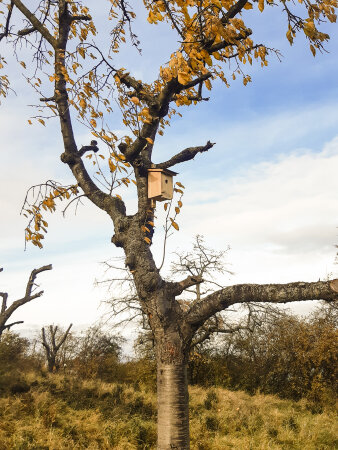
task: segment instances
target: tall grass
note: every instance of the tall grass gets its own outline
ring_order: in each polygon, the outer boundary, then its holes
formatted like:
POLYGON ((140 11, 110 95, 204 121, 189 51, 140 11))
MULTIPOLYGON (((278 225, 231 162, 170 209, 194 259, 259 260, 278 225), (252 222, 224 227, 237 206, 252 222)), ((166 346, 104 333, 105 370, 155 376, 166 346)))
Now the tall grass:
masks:
MULTIPOLYGON (((156 397, 153 390, 141 385, 134 385, 104 383, 97 380, 79 380, 70 376, 54 374, 42 376, 31 372, 26 374, 22 382, 27 388, 20 390, 18 385, 16 393, 7 394, 0 397, 0 446, 1 450, 14 449, 114 449, 119 450, 156 448, 156 397)), ((306 401, 294 402, 260 394, 250 396, 243 392, 233 392, 220 388, 205 389, 200 387, 190 387, 191 448, 204 450, 245 449, 297 449, 318 450, 338 448, 337 433, 333 409, 324 410, 321 414, 312 414, 306 401)))

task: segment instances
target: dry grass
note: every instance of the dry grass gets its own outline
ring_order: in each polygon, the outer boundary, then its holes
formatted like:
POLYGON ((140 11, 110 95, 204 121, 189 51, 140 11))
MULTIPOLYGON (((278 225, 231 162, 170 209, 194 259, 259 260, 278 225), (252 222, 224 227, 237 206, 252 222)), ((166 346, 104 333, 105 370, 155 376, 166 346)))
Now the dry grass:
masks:
MULTIPOLYGON (((82 381, 61 375, 41 376, 31 373, 26 375, 26 382, 30 387, 29 391, 0 398, 0 450, 13 449, 47 449, 51 450, 72 449, 152 449, 156 447, 156 401, 155 394, 144 387, 103 383, 96 380, 90 381, 82 381)), ((247 449, 294 449, 321 450, 338 448, 337 433, 334 411, 328 409, 320 414, 312 414, 305 401, 295 402, 279 399, 273 396, 260 395, 250 396, 242 392, 233 392, 218 388, 208 390, 197 387, 190 387, 191 419, 191 448, 204 450, 247 449)))

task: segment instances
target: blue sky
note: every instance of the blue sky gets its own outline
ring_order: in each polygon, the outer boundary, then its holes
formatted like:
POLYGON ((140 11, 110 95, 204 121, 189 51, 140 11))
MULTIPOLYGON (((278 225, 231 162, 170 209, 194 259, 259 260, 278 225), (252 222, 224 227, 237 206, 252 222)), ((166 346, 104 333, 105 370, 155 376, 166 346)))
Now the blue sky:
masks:
MULTIPOLYGON (((338 35, 336 23, 327 27, 332 39, 326 46, 329 53, 319 54, 314 58, 301 35, 291 48, 285 37, 286 25, 281 9, 256 16, 249 10, 251 27, 259 29, 257 40, 280 50, 284 56, 281 63, 272 54, 267 68, 261 69, 258 63, 251 70, 252 81, 245 88, 239 78, 228 88, 218 83, 210 94, 210 101, 196 107, 182 108, 183 118, 174 119, 162 138, 156 140, 154 159, 157 163, 188 146, 201 145, 210 140, 217 143, 214 148, 183 165, 177 166, 178 178, 186 187, 182 212, 179 218, 180 232, 169 240, 168 252, 188 248, 196 233, 203 234, 209 246, 219 249, 231 246, 227 261, 236 275, 220 280, 225 284, 244 282, 283 282, 303 280, 313 281, 332 272, 338 276, 338 265, 333 265, 338 241, 338 198, 338 84, 336 78, 338 71, 338 35)), ((10 301, 21 295, 31 269, 49 263, 54 265, 53 271, 41 275, 39 281, 46 295, 19 310, 13 319, 43 325, 53 322, 66 325, 70 322, 78 324, 91 323, 101 315, 100 303, 108 294, 92 285, 95 278, 102 278, 103 272, 99 262, 122 254, 109 242, 114 230, 107 216, 88 204, 79 210, 77 215, 70 213, 63 219, 60 212, 49 219, 49 229, 43 251, 30 246, 24 252, 24 236, 25 220, 19 214, 26 190, 31 185, 51 179, 72 182, 68 169, 60 162, 61 142, 57 121, 51 121, 44 127, 37 125, 30 127, 26 120, 35 113, 26 105, 37 103, 35 95, 26 85, 21 74, 21 69, 10 56, 11 50, 2 43, 1 54, 9 56, 9 72, 13 87, 18 95, 11 94, 2 104, 0 110, 2 176, 0 197, 2 208, 0 229, 1 279, 1 290, 10 292, 10 301)), ((149 26, 143 17, 137 28, 143 50, 141 57, 131 48, 122 55, 121 64, 138 77, 149 80, 156 76, 156 68, 167 59, 175 48, 170 39, 174 34, 163 26, 149 26)), ((153 247, 157 262, 161 259, 163 213, 158 209, 157 232, 153 247)), ((84 144, 90 139, 87 131, 76 125, 78 144, 84 144)), ((135 207, 135 192, 125 194, 130 212, 135 207)), ((99 38, 103 43, 110 31, 102 21, 99 38)), ((113 130, 120 130, 119 122, 112 116, 111 122, 113 130)), ((29 61, 24 49, 23 59, 29 61)), ((101 12, 98 20, 103 21, 101 12)))

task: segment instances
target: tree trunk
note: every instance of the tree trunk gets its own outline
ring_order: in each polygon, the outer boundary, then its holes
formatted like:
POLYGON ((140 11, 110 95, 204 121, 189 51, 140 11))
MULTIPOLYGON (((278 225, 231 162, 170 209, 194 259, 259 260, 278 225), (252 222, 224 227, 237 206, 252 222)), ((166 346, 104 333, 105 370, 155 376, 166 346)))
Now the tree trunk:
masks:
POLYGON ((167 364, 158 363, 157 372, 157 388, 158 410, 158 450, 175 449, 189 449, 189 404, 187 374, 187 363, 167 364))

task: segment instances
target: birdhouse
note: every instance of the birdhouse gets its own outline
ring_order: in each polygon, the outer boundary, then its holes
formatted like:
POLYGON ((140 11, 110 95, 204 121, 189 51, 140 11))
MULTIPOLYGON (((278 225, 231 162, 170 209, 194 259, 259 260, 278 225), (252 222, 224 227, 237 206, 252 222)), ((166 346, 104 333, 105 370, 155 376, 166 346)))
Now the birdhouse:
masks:
POLYGON ((177 173, 167 169, 148 169, 148 198, 153 200, 160 201, 169 200, 173 198, 173 176, 177 175, 177 173))

